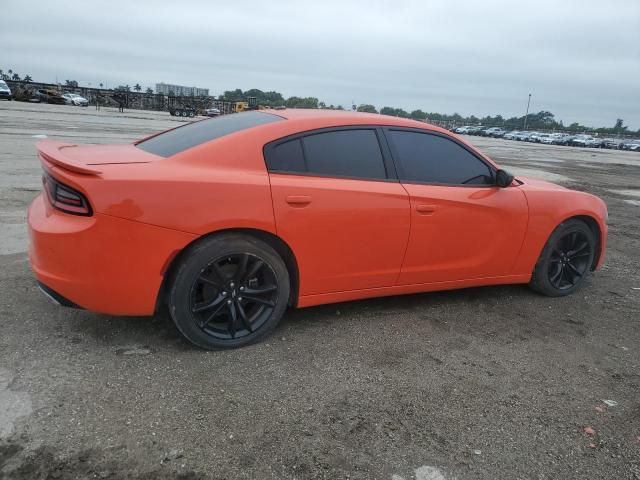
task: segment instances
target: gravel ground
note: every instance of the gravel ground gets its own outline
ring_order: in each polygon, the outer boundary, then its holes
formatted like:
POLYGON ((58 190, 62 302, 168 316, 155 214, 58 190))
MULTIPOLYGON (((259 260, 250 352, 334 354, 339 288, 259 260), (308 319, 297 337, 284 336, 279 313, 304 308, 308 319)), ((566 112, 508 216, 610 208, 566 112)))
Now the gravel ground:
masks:
POLYGON ((602 196, 610 207, 610 233, 606 264, 580 291, 568 298, 548 299, 522 286, 481 288, 353 302, 289 312, 273 336, 260 344, 231 352, 202 352, 184 343, 166 318, 120 318, 54 307, 37 289, 26 259, 25 208, 40 188, 40 167, 34 153, 35 134, 71 142, 105 143, 127 141, 177 124, 167 113, 127 112, 5 102, 0 104, 0 395, 0 479, 277 479, 338 478, 403 480, 532 479, 583 478, 640 480, 640 221, 640 154, 537 145, 471 137, 471 141, 510 170, 549 179, 602 196))

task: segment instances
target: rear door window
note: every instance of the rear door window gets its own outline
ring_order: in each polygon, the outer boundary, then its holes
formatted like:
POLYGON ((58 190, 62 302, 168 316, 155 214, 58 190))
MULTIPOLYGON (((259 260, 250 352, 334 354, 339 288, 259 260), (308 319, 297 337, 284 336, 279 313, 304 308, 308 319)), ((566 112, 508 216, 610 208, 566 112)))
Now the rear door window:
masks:
POLYGON ((268 166, 269 170, 288 172, 305 172, 306 170, 302 145, 302 140, 299 138, 291 140, 275 145, 268 156, 268 166))
POLYGON ((368 179, 386 179, 387 175, 384 161, 375 129, 355 128, 321 132, 305 135, 295 139, 269 146, 264 150, 268 169, 274 172, 295 173, 334 177, 342 177, 368 179))

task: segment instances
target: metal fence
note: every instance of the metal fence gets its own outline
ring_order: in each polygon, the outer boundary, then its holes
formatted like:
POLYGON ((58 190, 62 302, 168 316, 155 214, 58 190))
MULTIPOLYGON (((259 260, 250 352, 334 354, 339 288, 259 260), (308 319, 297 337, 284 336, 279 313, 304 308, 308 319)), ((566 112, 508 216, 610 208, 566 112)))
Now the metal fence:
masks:
POLYGON ((56 84, 7 80, 6 82, 17 97, 17 93, 24 93, 24 99, 29 98, 31 92, 41 89, 46 90, 53 90, 61 94, 68 93, 75 93, 82 96, 88 100, 90 105, 119 107, 121 102, 124 108, 129 109, 167 111, 171 108, 189 106, 201 111, 213 107, 217 108, 223 113, 233 113, 233 102, 229 102, 217 100, 213 97, 177 96, 152 93, 85 87, 73 87, 56 84))

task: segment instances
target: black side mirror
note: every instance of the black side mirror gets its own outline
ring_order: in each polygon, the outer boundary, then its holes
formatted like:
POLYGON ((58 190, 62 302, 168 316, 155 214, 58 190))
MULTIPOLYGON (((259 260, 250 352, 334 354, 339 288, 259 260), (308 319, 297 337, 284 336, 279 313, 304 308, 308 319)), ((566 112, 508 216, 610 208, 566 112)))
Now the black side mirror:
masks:
POLYGON ((500 169, 496 171, 495 178, 496 184, 498 187, 505 188, 511 185, 514 179, 514 176, 505 170, 500 169))

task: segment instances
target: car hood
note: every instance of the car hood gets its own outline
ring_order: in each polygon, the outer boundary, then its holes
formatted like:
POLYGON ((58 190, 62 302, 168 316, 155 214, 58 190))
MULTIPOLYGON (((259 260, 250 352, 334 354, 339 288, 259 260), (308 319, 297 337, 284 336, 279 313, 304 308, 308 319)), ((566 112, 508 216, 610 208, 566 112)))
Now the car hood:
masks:
POLYGON ((523 183, 520 187, 526 190, 557 190, 561 191, 568 190, 566 187, 546 181, 538 179, 516 175, 515 177, 518 181, 523 183))

